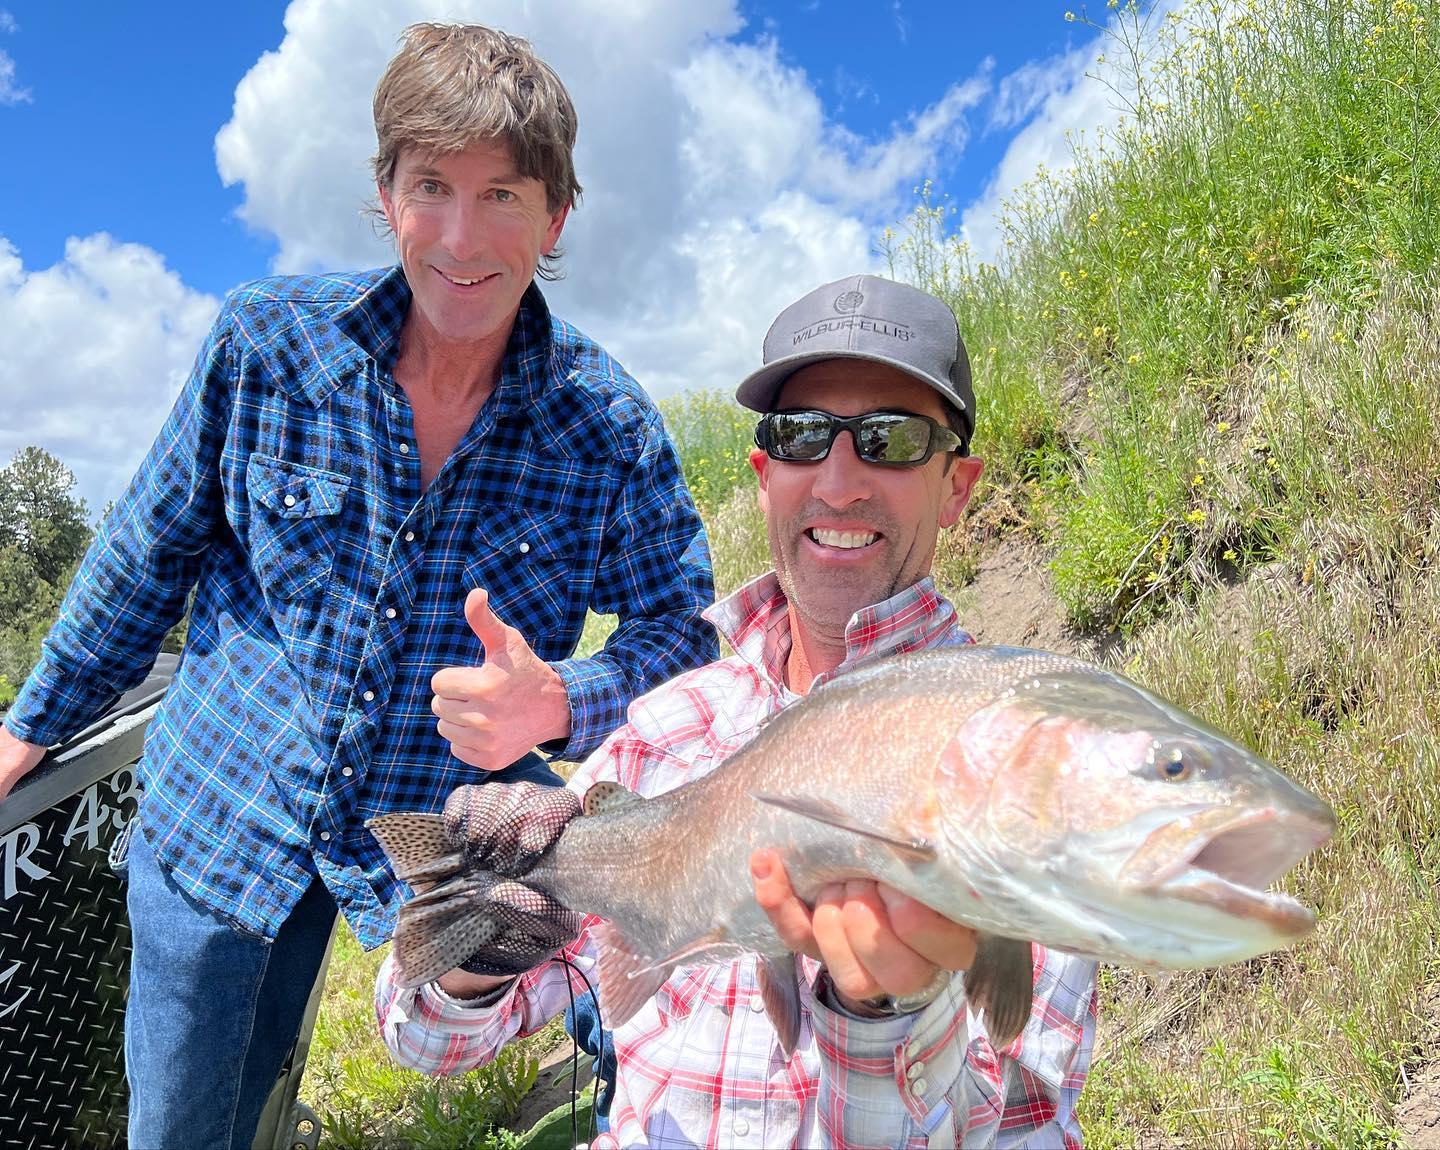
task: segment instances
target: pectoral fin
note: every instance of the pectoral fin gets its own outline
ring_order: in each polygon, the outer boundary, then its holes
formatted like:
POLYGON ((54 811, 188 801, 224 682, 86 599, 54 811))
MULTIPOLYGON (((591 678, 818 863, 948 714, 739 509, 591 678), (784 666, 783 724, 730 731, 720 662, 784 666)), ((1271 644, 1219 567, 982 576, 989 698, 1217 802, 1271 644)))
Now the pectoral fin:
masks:
POLYGON ((903 857, 916 862, 933 862, 937 856, 933 844, 920 839, 902 839, 860 821, 839 805, 825 800, 812 797, 800 797, 753 791, 750 796, 755 800, 857 835, 881 842, 903 857))
POLYGON ((1031 946, 1029 942, 980 933, 975 958, 965 975, 966 993, 972 1005, 984 1010, 985 1024, 992 1045, 998 1050, 1009 1045, 1021 1033, 1031 1013, 1033 996, 1034 971, 1031 946))

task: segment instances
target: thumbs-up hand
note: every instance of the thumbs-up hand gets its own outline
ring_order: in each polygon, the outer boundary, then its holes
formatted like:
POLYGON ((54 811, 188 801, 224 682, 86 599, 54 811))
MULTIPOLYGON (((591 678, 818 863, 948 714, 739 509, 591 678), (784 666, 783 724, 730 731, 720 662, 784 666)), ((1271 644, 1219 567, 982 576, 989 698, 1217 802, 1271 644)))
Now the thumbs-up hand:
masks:
POLYGON ((450 742, 452 753, 463 762, 485 770, 501 770, 542 742, 567 737, 570 731, 569 704, 562 679, 550 665, 536 655, 519 631, 503 623, 490 609, 487 592, 478 588, 470 592, 465 603, 465 616, 485 655, 483 666, 444 668, 432 677, 432 710, 438 718, 437 731, 450 742))

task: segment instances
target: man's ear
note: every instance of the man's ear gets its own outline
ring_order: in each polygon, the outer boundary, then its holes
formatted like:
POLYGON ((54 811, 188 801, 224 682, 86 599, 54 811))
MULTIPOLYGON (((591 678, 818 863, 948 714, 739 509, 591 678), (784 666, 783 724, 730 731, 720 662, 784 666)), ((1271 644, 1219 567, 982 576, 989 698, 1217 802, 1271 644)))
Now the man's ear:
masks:
POLYGON ((394 207, 390 189, 387 184, 377 181, 377 195, 387 224, 392 234, 396 232, 394 207))
POLYGON ((559 241, 560 236, 572 205, 567 203, 557 211, 551 214, 550 222, 541 249, 542 255, 551 255, 559 241))
POLYGON ((758 483, 757 497, 759 506, 763 513, 768 514, 768 471, 770 459, 767 453, 759 447, 754 447, 749 454, 749 463, 757 475, 758 483))
POLYGON ((976 456, 957 457, 944 478, 949 487, 944 497, 940 510, 939 524, 942 529, 951 527, 957 522, 969 501, 975 485, 983 472, 983 460, 976 456))

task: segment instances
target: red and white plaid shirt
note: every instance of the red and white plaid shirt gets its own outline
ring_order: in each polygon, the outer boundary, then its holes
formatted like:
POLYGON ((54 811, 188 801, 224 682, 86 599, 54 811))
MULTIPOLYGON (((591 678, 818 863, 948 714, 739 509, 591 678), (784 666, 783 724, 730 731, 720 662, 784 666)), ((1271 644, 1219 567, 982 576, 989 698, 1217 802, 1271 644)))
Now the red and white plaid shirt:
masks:
MULTIPOLYGON (((960 975, 940 998, 919 1013, 888 1019, 860 1020, 830 1006, 813 986, 820 964, 802 958, 802 1028, 798 1050, 787 1060, 762 1005, 754 959, 679 967, 648 1005, 613 1033, 618 1070, 609 1132, 596 1137, 593 1147, 1024 1146, 1056 1148, 1082 1145, 1074 1109, 1090 1063, 1096 1013, 1095 963, 1035 947, 1035 1003, 1027 1026, 1015 1042, 998 1052, 966 1004, 960 975)), ((645 797, 665 792, 712 770, 755 736, 763 722, 799 698, 783 684, 791 643, 788 604, 773 574, 755 580, 706 612, 737 654, 672 680, 631 705, 626 723, 582 765, 569 785, 582 794, 595 781, 616 780, 645 797)), ((458 1074, 486 1062, 511 1038, 534 1032, 571 1003, 565 968, 552 961, 525 974, 492 1006, 455 1001, 432 984, 411 992, 396 987, 388 957, 377 978, 376 1007, 385 1043, 400 1062, 429 1074, 458 1074)), ((847 630, 847 658, 834 675, 874 656, 971 641, 956 625, 953 607, 926 581, 854 616, 847 630)), ((588 932, 593 918, 565 954, 594 981, 596 950, 588 932)))

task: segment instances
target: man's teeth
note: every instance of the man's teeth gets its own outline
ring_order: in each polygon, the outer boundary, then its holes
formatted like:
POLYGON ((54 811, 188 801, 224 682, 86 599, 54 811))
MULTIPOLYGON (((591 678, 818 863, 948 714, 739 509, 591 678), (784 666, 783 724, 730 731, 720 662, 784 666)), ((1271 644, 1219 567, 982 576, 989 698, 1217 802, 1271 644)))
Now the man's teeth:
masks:
POLYGON ((867 546, 877 539, 878 535, 872 532, 862 532, 840 531, 813 527, 810 532, 812 539, 821 545, 844 549, 854 549, 867 546))
POLYGON ((460 286, 470 286, 479 282, 482 277, 478 277, 471 279, 465 279, 447 275, 444 277, 460 286))

